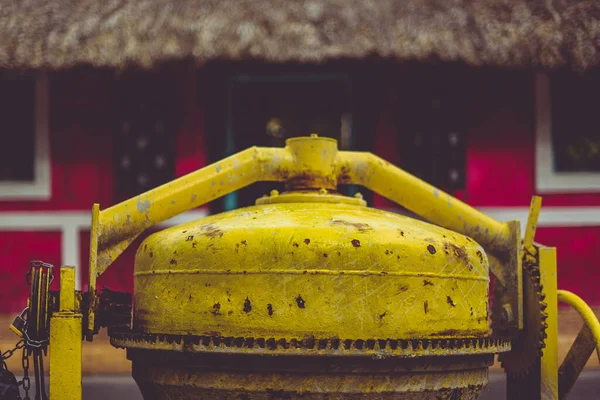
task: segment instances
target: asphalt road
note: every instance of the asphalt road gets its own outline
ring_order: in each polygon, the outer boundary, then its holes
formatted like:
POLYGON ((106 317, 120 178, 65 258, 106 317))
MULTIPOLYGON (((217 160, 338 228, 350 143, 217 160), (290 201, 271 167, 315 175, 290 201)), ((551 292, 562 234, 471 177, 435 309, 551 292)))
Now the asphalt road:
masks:
MULTIPOLYGON (((120 376, 116 377, 104 376, 99 376, 95 377, 85 377, 83 381, 83 400, 143 400, 137 386, 132 378, 120 376)), ((600 399, 600 370, 584 371, 567 399, 571 400, 589 400, 600 399)), ((504 374, 498 371, 491 371, 488 386, 480 398, 480 400, 506 400, 505 382, 505 378, 504 374)))

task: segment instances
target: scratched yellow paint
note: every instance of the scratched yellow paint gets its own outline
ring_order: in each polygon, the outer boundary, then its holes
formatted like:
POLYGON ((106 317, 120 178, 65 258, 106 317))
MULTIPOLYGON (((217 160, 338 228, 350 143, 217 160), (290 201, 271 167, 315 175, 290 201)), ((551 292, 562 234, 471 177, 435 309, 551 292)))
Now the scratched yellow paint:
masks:
POLYGON ((81 399, 82 381, 82 368, 81 364, 82 350, 81 336, 82 328, 82 315, 78 312, 75 297, 75 267, 63 266, 60 270, 60 300, 59 311, 53 314, 50 325, 49 369, 49 392, 52 399, 77 400, 81 399))
POLYGON ((154 234, 142 244, 136 255, 134 328, 155 333, 290 338, 306 337, 355 339, 384 338, 481 337, 487 335, 488 262, 483 249, 474 241, 459 234, 396 214, 356 205, 300 202, 301 196, 296 196, 293 203, 259 205, 209 217, 154 234))
MULTIPOLYGON (((95 292, 97 279, 133 241, 144 230, 160 222, 257 181, 284 181, 288 191, 306 190, 334 192, 338 184, 357 184, 362 185, 400 204, 436 224, 471 237, 489 251, 502 254, 510 254, 509 265, 518 265, 516 252, 510 253, 515 243, 509 224, 499 222, 370 153, 338 151, 336 140, 312 136, 288 139, 284 148, 252 147, 152 190, 101 211, 95 206, 92 222, 90 253, 89 282, 88 337, 92 330, 97 302, 95 292)), ((258 263, 261 268, 271 263, 259 258, 258 263)), ((416 305, 399 302, 407 309, 416 305)), ((363 295, 374 288, 370 286, 362 290, 363 295)), ((352 280, 351 286, 366 280, 352 280)), ((324 241, 337 241, 336 237, 329 238, 324 241)), ((311 223, 307 223, 302 229, 308 229, 311 223)), ((454 315, 457 310, 450 310, 450 315, 454 315)), ((380 296, 391 296, 385 292, 380 296)), ((480 320, 481 315, 474 312, 480 320)))

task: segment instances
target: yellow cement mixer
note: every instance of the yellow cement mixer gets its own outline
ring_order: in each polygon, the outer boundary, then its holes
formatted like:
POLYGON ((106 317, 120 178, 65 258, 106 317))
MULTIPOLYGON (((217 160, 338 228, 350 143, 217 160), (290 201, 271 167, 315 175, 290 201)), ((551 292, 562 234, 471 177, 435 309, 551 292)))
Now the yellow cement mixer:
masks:
MULTIPOLYGON (((88 293, 75 292, 73 268, 61 267, 60 294, 48 301, 50 368, 50 400, 81 400, 81 334, 90 341, 100 328, 107 327, 113 346, 127 349, 134 377, 146 399, 476 399, 487 384, 489 366, 498 354, 508 376, 509 399, 564 399, 599 341, 600 325, 585 304, 571 294, 556 290, 556 250, 533 243, 541 199, 533 198, 524 235, 518 222, 500 223, 370 153, 338 151, 336 140, 314 136, 289 139, 285 148, 251 148, 103 211, 93 205, 88 293), (211 216, 155 233, 142 242, 135 259, 133 300, 127 293, 97 292, 96 281, 139 234, 151 226, 258 181, 282 181, 287 185, 284 193, 273 192, 256 200, 256 205, 211 216), (560 298, 575 304, 587 322, 560 369, 557 357, 557 302, 560 298), (337 193, 338 184, 359 184, 400 204, 431 223, 368 207, 360 195, 349 197, 337 193)), ((44 307, 35 307, 15 331, 28 333, 44 307)), ((41 304, 38 294, 32 293, 31 304, 41 304)))

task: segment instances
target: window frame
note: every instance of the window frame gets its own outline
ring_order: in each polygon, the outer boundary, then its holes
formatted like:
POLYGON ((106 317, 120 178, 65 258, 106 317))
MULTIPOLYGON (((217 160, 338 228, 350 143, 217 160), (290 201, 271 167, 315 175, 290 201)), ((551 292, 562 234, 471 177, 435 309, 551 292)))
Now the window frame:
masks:
POLYGON ((0 200, 49 200, 51 196, 51 170, 49 136, 49 104, 48 77, 46 71, 36 71, 35 80, 34 109, 35 120, 34 143, 34 178, 32 182, 18 181, 0 181, 0 200))
POLYGON ((556 172, 554 165, 554 152, 552 144, 551 91, 551 78, 547 73, 537 72, 534 77, 535 93, 535 184, 537 193, 600 193, 600 172, 556 172))

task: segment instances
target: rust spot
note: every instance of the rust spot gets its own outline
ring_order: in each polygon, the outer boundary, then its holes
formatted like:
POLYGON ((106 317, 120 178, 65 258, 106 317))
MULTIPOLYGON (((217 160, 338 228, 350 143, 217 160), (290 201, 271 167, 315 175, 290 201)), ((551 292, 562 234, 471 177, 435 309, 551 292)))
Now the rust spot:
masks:
POLYGON ((229 312, 228 310, 228 315, 232 315, 233 313, 233 312, 231 309, 229 312))
POLYGON ((272 304, 267 304, 267 307, 268 315, 271 316, 273 315, 273 309, 272 304))
POLYGON ((437 336, 459 336, 464 335, 464 332, 459 330, 449 329, 445 330, 443 330, 436 333, 437 336))
POLYGON ((171 259, 170 262, 171 265, 177 265, 177 261, 175 259, 171 259))
POLYGON ((400 285, 399 289, 399 293, 402 292, 404 292, 408 290, 409 288, 409 286, 407 285, 400 285))
POLYGON ((295 242, 293 244, 294 247, 299 247, 299 244, 295 242))
POLYGON ((213 225, 208 225, 202 226, 201 230, 202 230, 204 235, 212 239, 218 237, 220 237, 219 238, 223 236, 223 232, 218 228, 213 225))
POLYGON ((306 238, 305 240, 304 238, 304 242, 306 245, 310 244, 310 239, 306 238))
POLYGON ((334 180, 328 177, 326 178, 319 179, 315 174, 307 172, 296 174, 290 176, 289 172, 281 170, 281 174, 286 176, 283 180, 286 182, 286 191, 295 190, 309 189, 313 189, 316 187, 335 188, 336 184, 334 180))
POLYGON ((144 247, 144 251, 147 251, 147 244, 145 244, 144 247))
POLYGON ((192 241, 192 248, 196 248, 198 242, 194 241, 193 243, 192 241))
POLYGON ((482 252, 479 249, 476 253, 476 254, 479 258, 481 263, 485 262, 484 261, 482 252))
POLYGON ((428 307, 428 301, 425 301, 424 304, 424 313, 427 314, 429 310, 428 307))
POLYGON ((149 253, 149 257, 152 258, 153 257, 153 253, 151 250, 149 253))
POLYGON ((428 245, 427 247, 427 251, 428 250, 430 254, 435 254, 436 252, 436 250, 434 246, 432 245, 428 245))
POLYGON ((214 316, 220 315, 220 310, 221 306, 220 303, 215 303, 211 312, 214 316))
POLYGON ((455 307, 456 306, 453 300, 450 296, 449 297, 448 295, 446 300, 448 304, 452 307, 455 307))
POLYGON ((353 239, 351 242, 354 247, 360 247, 360 241, 357 239, 353 239))
POLYGON ((188 237, 187 235, 186 241, 191 241, 195 238, 194 237, 193 235, 189 235, 188 237))
POLYGON ((473 316, 474 314, 473 309, 474 308, 470 307, 470 316, 473 316))
POLYGON ((387 311, 383 312, 383 313, 379 315, 379 318, 382 319, 387 315, 387 311))
POLYGON ((247 246, 247 241, 245 240, 243 240, 239 243, 242 245, 247 246))
POLYGON ((424 280, 423 282, 423 286, 434 286, 433 282, 432 282, 428 280, 424 280))
POLYGON ((244 307, 243 310, 244 312, 249 313, 252 309, 251 303, 248 297, 247 297, 244 303, 244 307))
POLYGON ((403 238, 405 234, 404 233, 402 230, 399 230, 399 231, 400 234, 403 238))
POLYGON ((356 222, 352 222, 341 220, 332 220, 330 224, 331 225, 346 226, 353 227, 359 231, 360 232, 366 232, 374 230, 371 226, 365 223, 356 222))
POLYGON ((351 183, 350 170, 351 169, 347 166, 342 166, 338 175, 338 184, 347 184, 351 183))
POLYGON ((305 301, 300 295, 296 298, 296 302, 299 308, 305 308, 305 301))
POLYGON ((450 242, 446 242, 444 245, 445 250, 447 250, 447 255, 449 251, 449 254, 452 256, 467 263, 469 262, 469 260, 467 252, 465 248, 466 247, 460 246, 460 247, 450 242))
POLYGON ((329 256, 327 255, 329 254, 325 253, 324 252, 323 257, 327 258, 329 256))

